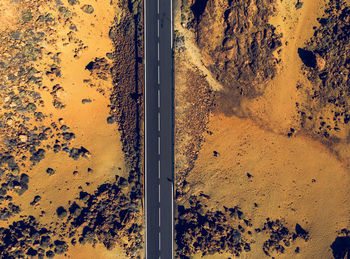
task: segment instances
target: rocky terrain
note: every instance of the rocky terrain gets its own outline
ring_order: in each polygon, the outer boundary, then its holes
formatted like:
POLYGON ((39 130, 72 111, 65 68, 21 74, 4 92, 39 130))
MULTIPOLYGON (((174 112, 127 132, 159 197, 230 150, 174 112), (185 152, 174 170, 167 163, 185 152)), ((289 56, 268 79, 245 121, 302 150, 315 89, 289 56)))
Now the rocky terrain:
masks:
POLYGON ((0 137, 0 230, 2 238, 0 244, 0 258, 57 257, 86 258, 89 252, 84 247, 91 247, 101 254, 123 258, 139 258, 143 249, 142 170, 142 109, 143 77, 142 58, 143 54, 142 37, 142 1, 137 1, 33 1, 5 1, 0 5, 1 19, 4 26, 0 26, 0 102, 1 106, 0 137))
POLYGON ((341 0, 315 1, 262 1, 181 0, 175 6, 175 135, 175 161, 177 210, 176 221, 176 250, 178 258, 231 258, 238 255, 247 258, 346 258, 349 252, 348 231, 349 206, 347 186, 350 182, 348 138, 348 102, 349 10, 350 2, 341 0))
POLYGON ((301 127, 322 139, 330 144, 346 140, 347 136, 348 126, 346 125, 350 122, 349 108, 348 87, 350 83, 348 76, 350 67, 349 61, 350 31, 349 21, 350 13, 349 5, 342 1, 331 1, 325 11, 325 16, 318 19, 319 25, 305 47, 300 49, 298 53, 303 62, 303 68, 309 81, 312 83, 312 88, 305 87, 303 84, 298 85, 299 91, 304 92, 309 95, 310 99, 297 105, 298 111, 301 115, 301 127))

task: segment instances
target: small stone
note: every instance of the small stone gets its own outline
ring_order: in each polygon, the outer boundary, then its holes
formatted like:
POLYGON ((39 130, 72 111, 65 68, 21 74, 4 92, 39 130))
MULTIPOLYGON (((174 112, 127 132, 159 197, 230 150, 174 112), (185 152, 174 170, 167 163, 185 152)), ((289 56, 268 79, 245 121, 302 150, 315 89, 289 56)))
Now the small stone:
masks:
POLYGON ((90 103, 93 101, 90 99, 82 99, 82 104, 90 103))
POLYGON ((84 10, 82 11, 88 14, 92 14, 94 11, 94 10, 93 6, 85 4, 85 6, 84 4, 81 8, 81 10, 84 10))
POLYGON ((41 199, 41 196, 37 195, 33 198, 33 201, 29 204, 32 206, 33 206, 38 203, 41 199))
POLYGON ((31 161, 35 163, 37 163, 41 161, 41 160, 45 158, 45 153, 47 152, 43 149, 39 149, 39 150, 34 152, 31 157, 30 160, 31 161))
POLYGON ((72 18, 73 14, 68 8, 62 6, 59 8, 59 12, 61 12, 64 16, 68 18, 72 18))
POLYGON ((47 168, 46 173, 50 175, 51 175, 55 174, 55 170, 51 168, 47 168))
POLYGON ((324 58, 323 58, 317 53, 315 54, 316 58, 316 65, 318 70, 320 71, 324 70, 325 66, 326 66, 326 62, 324 58))
POLYGON ((35 112, 37 108, 35 104, 33 103, 29 103, 26 108, 27 111, 30 112, 35 112))
POLYGON ((37 250, 32 249, 34 248, 29 248, 26 254, 30 256, 36 256, 37 254, 37 250))
POLYGON ((29 12, 23 12, 22 15, 22 19, 24 23, 26 23, 32 20, 33 16, 31 11, 27 11, 29 12))
POLYGON ((70 5, 74 5, 79 4, 79 1, 77 0, 68 0, 68 2, 70 5))
POLYGON ((19 138, 21 142, 27 142, 28 137, 25 135, 20 135, 19 138))
POLYGON ((26 174, 21 174, 20 178, 20 182, 26 184, 30 183, 29 182, 29 176, 26 174))
POLYGON ((6 122, 8 126, 11 126, 13 123, 13 119, 9 118, 9 120, 8 118, 6 122))
POLYGON ((109 116, 107 119, 107 123, 110 124, 116 123, 114 122, 116 121, 115 118, 113 116, 109 116))
POLYGON ((54 258, 55 255, 53 251, 50 250, 46 252, 46 257, 50 258, 54 258))
POLYGON ((114 58, 114 53, 108 52, 107 54, 106 52, 106 57, 111 60, 115 59, 114 58))
POLYGON ((113 40, 117 37, 117 29, 115 27, 111 27, 109 33, 109 37, 112 41, 113 40))
POLYGON ((303 2, 302 2, 299 0, 298 0, 296 4, 295 3, 295 7, 298 11, 298 9, 302 8, 303 4, 303 2))
POLYGON ((64 241, 57 240, 54 242, 55 248, 54 250, 56 254, 62 254, 66 252, 67 250, 68 252, 68 246, 65 241, 64 241))
POLYGON ((58 218, 61 219, 65 218, 67 215, 67 210, 62 206, 61 206, 57 208, 56 211, 58 218))

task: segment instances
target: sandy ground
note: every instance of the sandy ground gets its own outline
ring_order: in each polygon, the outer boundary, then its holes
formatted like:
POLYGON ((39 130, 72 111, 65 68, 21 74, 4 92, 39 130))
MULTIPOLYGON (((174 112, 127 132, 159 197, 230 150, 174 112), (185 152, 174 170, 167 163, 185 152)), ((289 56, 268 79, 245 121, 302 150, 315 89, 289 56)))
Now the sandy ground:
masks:
POLYGON ((1 21, 0 28, 0 32, 10 28, 15 24, 20 15, 18 11, 19 5, 18 3, 11 3, 11 0, 2 0, 0 4, 0 11, 1 21))
MULTIPOLYGON (((21 207, 22 211, 19 215, 13 217, 7 222, 1 222, 0 226, 6 226, 18 219, 23 215, 32 215, 39 219, 42 209, 46 213, 41 217, 39 223, 53 226, 57 220, 56 210, 57 206, 67 206, 68 202, 74 200, 83 187, 84 191, 93 192, 97 186, 114 179, 116 174, 127 178, 128 173, 125 168, 124 156, 117 124, 107 124, 107 118, 109 114, 109 97, 112 87, 112 78, 102 80, 93 75, 85 68, 88 63, 96 58, 106 57, 106 53, 113 51, 113 45, 108 35, 115 14, 120 11, 112 7, 109 0, 96 1, 90 0, 81 0, 79 5, 69 6, 65 0, 64 4, 74 13, 72 19, 78 30, 72 34, 64 21, 57 24, 54 31, 48 36, 53 44, 46 44, 43 49, 45 57, 34 64, 39 71, 46 71, 52 63, 52 53, 57 53, 61 60, 60 67, 62 76, 53 78, 50 74, 43 77, 43 88, 38 90, 42 97, 43 105, 37 109, 48 115, 44 123, 49 125, 54 121, 58 126, 65 125, 69 127, 69 131, 74 132, 75 138, 69 143, 73 147, 85 147, 89 152, 88 158, 81 158, 74 160, 64 152, 54 153, 52 149, 47 151, 45 159, 32 168, 28 166, 26 172, 30 178, 29 189, 21 196, 13 195, 13 202, 21 207), (53 96, 50 92, 57 83, 64 89, 57 92, 57 98, 65 105, 65 109, 56 109, 53 105, 53 96), (86 4, 91 4, 94 8, 94 12, 90 14, 83 12, 80 7, 86 4), (29 205, 35 195, 40 195, 42 198, 38 205, 34 206, 29 205), (47 167, 57 171, 54 175, 48 176, 46 172, 47 167), (90 99, 91 102, 83 104, 82 99, 90 99), (73 175, 74 170, 79 172, 73 175)), ((125 258, 122 252, 122 248, 117 248, 111 251, 100 245, 95 248, 78 245, 69 249, 68 256, 72 258, 125 258)), ((15 24, 20 15, 16 9, 16 4, 7 4, 11 1, 1 1, 0 6, 1 23, 0 31, 15 24)), ((41 12, 49 11, 58 16, 57 8, 49 4, 41 6, 41 12)), ((49 140, 45 144, 54 145, 53 141, 49 140)), ((31 122, 31 126, 36 126, 35 122, 31 122)), ((37 123, 39 127, 43 123, 37 123)))
MULTIPOLYGON (((254 226, 261 226, 266 218, 286 218, 290 228, 297 223, 302 224, 310 231, 311 238, 309 242, 300 245, 301 251, 300 258, 327 258, 331 256, 329 246, 335 238, 337 230, 347 227, 348 221, 350 192, 346 189, 350 181, 348 171, 334 156, 318 143, 302 137, 293 139, 262 130, 249 119, 230 118, 222 116, 216 116, 211 118, 208 129, 215 134, 206 137, 198 159, 194 168, 190 174, 189 182, 194 184, 190 191, 197 195, 202 191, 211 197, 206 204, 210 207, 216 209, 222 209, 222 206, 231 207, 239 205, 252 221, 254 226), (213 150, 219 153, 218 157, 213 156, 213 150), (247 173, 252 174, 251 178, 247 178, 247 173), (253 203, 258 203, 257 209, 253 203)), ((251 253, 246 255, 250 258, 260 258, 264 256, 263 251, 259 248, 262 244, 259 236, 255 236, 257 242, 253 245, 251 253)), ((286 254, 277 258, 290 258, 294 253, 286 254)))
POLYGON ((87 244, 83 246, 79 244, 75 246, 71 246, 70 249, 69 253, 67 256, 63 255, 59 255, 55 256, 55 258, 62 259, 66 258, 79 259, 91 258, 98 259, 114 259, 116 258, 121 259, 125 259, 129 258, 125 256, 121 249, 119 249, 107 250, 104 246, 100 245, 96 245, 94 248, 91 244, 87 244))
MULTIPOLYGON (((60 95, 60 100, 67 106, 60 110, 53 107, 53 99, 49 91, 43 91, 42 95, 45 105, 42 109, 46 112, 51 114, 51 121, 57 121, 63 117, 64 124, 71 128, 72 132, 76 132, 74 142, 88 149, 91 154, 90 159, 73 160, 63 153, 55 154, 52 150, 30 173, 33 183, 31 189, 38 194, 45 193, 44 199, 40 203, 45 208, 52 208, 51 215, 47 213, 47 217, 54 216, 57 205, 66 204, 71 197, 76 197, 79 191, 78 187, 82 186, 89 191, 95 190, 97 186, 114 177, 116 173, 125 177, 123 154, 121 147, 120 135, 115 124, 111 125, 107 124, 107 118, 109 114, 109 93, 112 87, 110 78, 106 81, 90 77, 90 71, 84 69, 86 65, 97 57, 104 57, 106 53, 112 51, 112 43, 108 37, 108 29, 113 19, 113 8, 109 8, 109 1, 104 1, 95 7, 95 19, 82 12, 78 12, 75 23, 79 27, 75 37, 81 40, 88 48, 83 50, 79 58, 74 58, 75 44, 62 45, 67 39, 68 28, 58 28, 57 43, 55 47, 47 46, 47 52, 60 52, 62 77, 51 82, 48 78, 42 83, 50 89, 56 84, 60 84, 64 90, 60 95), (89 78, 98 87, 104 89, 105 94, 103 95, 82 81, 89 78), (40 179, 45 178, 45 172, 48 167, 53 168, 57 173, 44 182, 40 179), (82 104, 82 99, 92 99, 91 103, 82 104), (93 169, 92 173, 87 172, 88 168, 93 169), (86 182, 91 182, 90 186, 86 186, 86 182), (61 194, 57 200, 57 193, 61 194), (72 175, 75 170, 78 174, 72 175)), ((48 57, 39 67, 43 67, 50 62, 48 57)), ((29 194, 25 193, 21 198, 22 202, 29 194)), ((86 3, 93 3, 93 1, 86 1, 86 3)))
POLYGON ((286 133, 291 127, 296 129, 299 127, 296 114, 296 108, 295 104, 299 99, 296 86, 300 83, 310 87, 310 83, 302 73, 301 69, 302 61, 296 55, 298 48, 303 47, 303 44, 313 35, 313 27, 318 24, 316 19, 322 15, 324 4, 324 0, 316 1, 305 1, 301 9, 296 10, 294 1, 277 1, 278 5, 278 14, 270 18, 270 23, 276 27, 278 32, 283 33, 282 42, 283 46, 280 54, 275 53, 276 58, 281 59, 277 76, 270 82, 263 96, 250 100, 245 100, 242 104, 242 108, 244 112, 270 129, 278 133, 286 133))
MULTIPOLYGON (((301 98, 296 89, 298 82, 310 86, 310 83, 302 73, 301 68, 302 63, 297 55, 297 50, 313 35, 313 26, 317 25, 316 18, 321 16, 324 6, 324 0, 305 1, 301 9, 296 10, 294 1, 278 1, 277 14, 270 21, 282 35, 282 51, 274 55, 280 60, 277 76, 269 83, 263 95, 252 100, 244 100, 241 108, 246 118, 230 117, 220 114, 211 114, 207 130, 210 134, 204 133, 204 138, 198 158, 187 179, 190 183, 189 194, 205 193, 211 198, 202 202, 210 209, 222 210, 223 206, 230 207, 239 206, 255 227, 261 227, 268 216, 273 219, 282 218, 287 222, 287 227, 293 230, 296 223, 303 225, 310 233, 311 239, 307 242, 298 239, 284 254, 273 255, 277 258, 332 258, 330 246, 340 229, 349 227, 348 217, 349 213, 350 195, 348 188, 350 181, 349 169, 345 160, 341 159, 321 143, 301 134, 292 138, 286 137, 289 129, 294 128, 298 131, 299 124, 295 104, 301 98), (297 246, 300 247, 300 253, 295 255, 294 251, 297 246), (218 155, 214 157, 214 150, 218 155)), ((186 46, 185 55, 191 55, 189 59, 207 78, 213 90, 217 89, 217 85, 211 83, 212 78, 206 69, 202 69, 206 57, 198 57, 198 51, 192 51, 191 35, 185 32, 186 46)), ((261 247, 267 236, 255 234, 253 230, 252 241, 252 249, 249 253, 242 252, 241 258, 266 258, 261 247)), ((234 257, 226 254, 201 257, 197 255, 192 258, 220 259, 234 257)), ((180 78, 174 80, 181 83, 175 85, 176 91, 183 91, 186 87, 180 78)), ((346 157, 348 153, 348 145, 344 144, 341 150, 346 157)), ((179 16, 175 28, 182 32, 179 16)), ((184 159, 180 156, 176 161, 181 164, 184 159)), ((176 66, 183 66, 179 62, 176 66)))

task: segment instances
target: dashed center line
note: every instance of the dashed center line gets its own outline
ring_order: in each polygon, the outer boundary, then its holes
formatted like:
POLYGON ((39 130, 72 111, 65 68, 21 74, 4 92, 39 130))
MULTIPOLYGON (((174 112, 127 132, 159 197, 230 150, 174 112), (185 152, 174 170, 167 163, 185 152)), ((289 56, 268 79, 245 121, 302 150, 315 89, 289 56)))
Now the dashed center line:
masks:
POLYGON ((160 113, 158 113, 158 130, 160 133, 160 113))
POLYGON ((160 53, 159 44, 158 42, 157 49, 157 54, 158 56, 157 57, 159 63, 160 60, 160 53))
POLYGON ((160 83, 160 67, 158 64, 158 86, 160 83))
POLYGON ((160 155, 160 137, 158 137, 158 155, 160 155))
POLYGON ((160 27, 160 22, 158 18, 157 23, 157 35, 159 39, 159 37, 160 33, 159 35, 160 27))
POLYGON ((160 163, 161 163, 159 159, 158 161, 158 176, 159 180, 161 175, 160 173, 161 173, 160 167, 160 163))
POLYGON ((160 108, 160 90, 158 88, 158 108, 160 108))

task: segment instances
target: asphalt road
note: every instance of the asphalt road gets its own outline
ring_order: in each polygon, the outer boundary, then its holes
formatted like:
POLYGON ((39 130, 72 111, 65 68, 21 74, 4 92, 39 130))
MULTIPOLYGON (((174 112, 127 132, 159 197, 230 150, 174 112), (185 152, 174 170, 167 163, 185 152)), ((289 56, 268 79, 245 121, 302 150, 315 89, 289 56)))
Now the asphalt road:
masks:
POLYGON ((157 258, 170 259, 174 257, 173 248, 173 201, 174 190, 173 181, 173 95, 172 40, 172 0, 145 0, 144 4, 145 40, 145 206, 146 228, 146 259, 152 259, 157 258))

